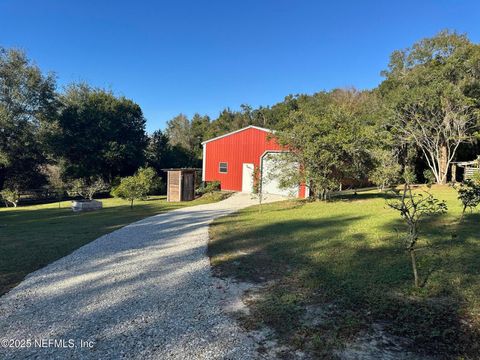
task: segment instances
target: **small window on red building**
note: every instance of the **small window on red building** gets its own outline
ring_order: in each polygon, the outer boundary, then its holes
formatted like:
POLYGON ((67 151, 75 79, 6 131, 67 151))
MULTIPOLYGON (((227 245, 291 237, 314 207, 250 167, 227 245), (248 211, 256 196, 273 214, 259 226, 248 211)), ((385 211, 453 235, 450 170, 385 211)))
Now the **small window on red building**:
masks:
POLYGON ((227 173, 228 171, 228 163, 226 162, 220 162, 219 165, 219 173, 227 173))

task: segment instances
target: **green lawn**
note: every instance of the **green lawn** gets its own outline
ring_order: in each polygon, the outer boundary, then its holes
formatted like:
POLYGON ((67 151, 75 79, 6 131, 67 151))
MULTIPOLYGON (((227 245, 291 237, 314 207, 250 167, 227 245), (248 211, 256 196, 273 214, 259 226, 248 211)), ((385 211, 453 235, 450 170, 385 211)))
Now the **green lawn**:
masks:
POLYGON ((166 202, 165 197, 152 197, 148 200, 135 202, 133 209, 130 209, 128 201, 112 198, 102 200, 104 208, 100 211, 79 213, 74 214, 70 208, 70 201, 62 202, 60 209, 58 203, 12 208, 0 208, 0 296, 21 281, 25 275, 46 265, 51 262, 68 254, 74 250, 104 234, 111 232, 137 220, 162 212, 185 206, 191 206, 220 200, 225 194, 208 194, 191 202, 173 203, 166 202))
POLYGON ((467 214, 463 224, 458 224, 460 205, 452 187, 435 187, 431 190, 437 197, 447 201, 449 213, 423 222, 423 236, 437 247, 419 254, 419 265, 422 276, 429 278, 425 286, 418 290, 414 289, 409 257, 402 249, 398 235, 404 228, 397 213, 385 205, 385 195, 375 191, 339 198, 331 202, 316 202, 290 201, 264 205, 260 214, 258 207, 248 208, 234 215, 216 220, 212 226, 209 253, 215 272, 221 276, 231 276, 251 282, 264 282, 271 280, 259 296, 250 300, 251 315, 242 318, 245 327, 256 328, 266 325, 274 329, 281 340, 296 348, 310 352, 319 357, 331 357, 333 348, 339 348, 362 331, 368 331, 373 323, 382 322, 389 332, 412 339, 411 348, 418 352, 434 354, 448 358, 478 358, 480 333, 480 214, 467 214), (306 308, 320 311, 322 321, 314 326, 304 321, 306 308))

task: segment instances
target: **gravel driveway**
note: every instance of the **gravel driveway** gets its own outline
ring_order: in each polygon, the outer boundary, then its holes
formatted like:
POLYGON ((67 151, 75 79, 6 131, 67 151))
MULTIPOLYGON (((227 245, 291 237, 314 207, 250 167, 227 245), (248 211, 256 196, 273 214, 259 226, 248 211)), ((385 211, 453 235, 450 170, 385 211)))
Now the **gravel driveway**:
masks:
MULTIPOLYGON (((254 341, 220 308, 221 292, 214 285, 206 252, 208 236, 208 224, 214 219, 253 204, 249 194, 236 194, 222 202, 179 209, 142 220, 99 238, 63 258, 28 276, 23 282, 0 299, 0 340, 16 340, 15 348, 0 348, 0 359, 64 359, 68 358, 121 359, 250 359, 258 357, 254 341)), ((269 201, 281 200, 270 196, 269 201)))

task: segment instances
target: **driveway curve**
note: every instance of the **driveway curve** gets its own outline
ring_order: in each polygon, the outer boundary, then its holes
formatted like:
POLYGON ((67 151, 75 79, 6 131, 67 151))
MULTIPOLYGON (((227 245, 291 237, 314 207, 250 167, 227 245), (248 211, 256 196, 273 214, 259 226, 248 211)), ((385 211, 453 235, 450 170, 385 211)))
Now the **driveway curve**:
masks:
MULTIPOLYGON (((27 276, 24 281, 0 299, 0 359, 238 359, 258 359, 255 343, 220 307, 221 293, 215 286, 206 252, 209 223, 216 218, 255 204, 248 194, 236 194, 221 202, 178 209, 141 220, 102 237, 80 248, 69 255, 27 276)), ((282 198, 269 197, 268 201, 276 201, 282 198)))

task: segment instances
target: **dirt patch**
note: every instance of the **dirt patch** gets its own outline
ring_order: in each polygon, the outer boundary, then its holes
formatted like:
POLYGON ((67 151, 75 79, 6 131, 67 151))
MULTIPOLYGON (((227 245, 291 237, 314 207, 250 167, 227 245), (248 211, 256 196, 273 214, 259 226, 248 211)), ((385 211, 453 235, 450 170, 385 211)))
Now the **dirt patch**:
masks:
POLYGON ((214 279, 215 283, 214 284, 220 294, 220 305, 223 311, 232 315, 248 315, 250 312, 248 307, 244 300, 246 294, 260 287, 259 285, 246 282, 242 282, 231 279, 223 279, 216 277, 214 279))
POLYGON ((261 295, 262 288, 268 286, 269 282, 261 284, 256 284, 238 281, 230 278, 222 279, 217 277, 215 280, 215 286, 220 293, 220 305, 223 311, 231 316, 243 326, 248 332, 248 336, 255 341, 260 358, 265 359, 290 359, 295 360, 308 359, 305 353, 280 343, 274 330, 266 326, 255 326, 254 330, 250 325, 247 325, 252 322, 250 309, 248 304, 257 300, 261 295))
MULTIPOLYGON (((287 359, 300 360, 313 358, 308 349, 310 344, 306 344, 305 351, 299 350, 287 345, 279 339, 276 333, 273 329, 258 323, 253 318, 249 305, 255 303, 262 295, 262 291, 271 284, 267 282, 262 284, 243 282, 229 278, 225 279, 215 278, 215 285, 220 293, 220 305, 223 311, 231 316, 243 326, 248 332, 248 336, 255 341, 261 359, 287 359)), ((387 324, 377 322, 367 331, 363 331, 351 341, 347 343, 340 349, 333 350, 328 357, 345 360, 375 360, 379 359, 392 360, 432 360, 436 358, 409 352, 412 343, 409 339, 391 334, 386 330, 387 324)), ((305 328, 325 328, 332 321, 331 316, 337 309, 335 304, 321 306, 312 305, 306 306, 301 322, 305 328)))
POLYGON ((346 344, 345 348, 334 353, 342 360, 374 360, 378 359, 389 360, 432 360, 435 358, 427 356, 415 354, 405 349, 412 345, 411 341, 402 337, 392 335, 385 330, 385 324, 380 323, 376 323, 372 325, 371 331, 363 333, 353 341, 346 344))

